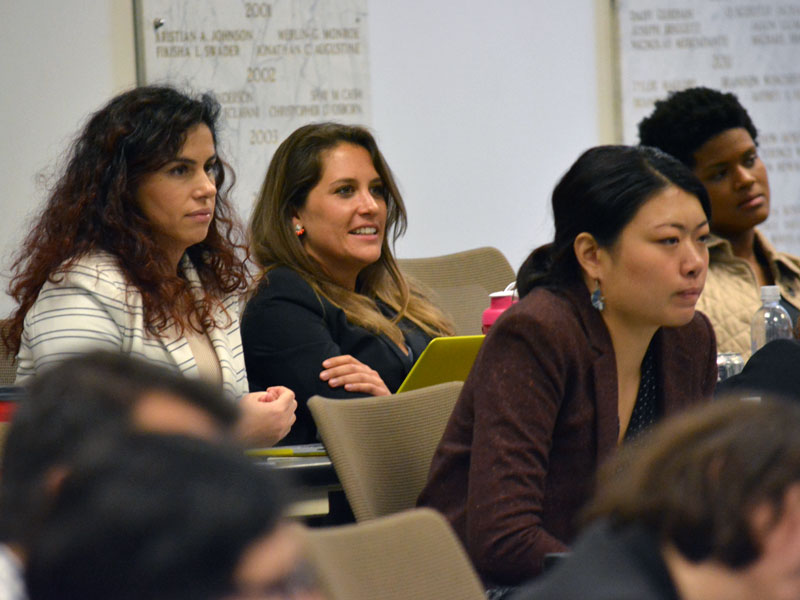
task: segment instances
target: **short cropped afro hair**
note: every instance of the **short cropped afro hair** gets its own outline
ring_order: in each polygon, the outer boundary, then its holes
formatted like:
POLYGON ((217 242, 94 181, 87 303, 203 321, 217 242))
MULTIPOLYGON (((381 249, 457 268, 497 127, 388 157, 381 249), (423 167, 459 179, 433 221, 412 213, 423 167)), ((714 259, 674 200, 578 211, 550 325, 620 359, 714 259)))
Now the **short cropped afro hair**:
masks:
POLYGON ((694 87, 682 91, 670 93, 666 99, 657 101, 654 110, 650 116, 643 119, 638 126, 641 145, 654 146, 674 156, 690 168, 695 166, 694 153, 710 139, 727 130, 737 128, 745 128, 757 144, 757 131, 750 117, 735 95, 703 87, 694 87))

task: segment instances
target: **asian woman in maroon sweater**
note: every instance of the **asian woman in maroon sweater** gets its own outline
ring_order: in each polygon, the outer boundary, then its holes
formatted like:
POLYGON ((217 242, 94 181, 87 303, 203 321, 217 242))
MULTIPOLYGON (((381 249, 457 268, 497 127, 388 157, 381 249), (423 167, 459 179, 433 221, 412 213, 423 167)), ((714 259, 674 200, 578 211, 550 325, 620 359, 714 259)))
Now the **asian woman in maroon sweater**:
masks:
POLYGON ((535 250, 521 267, 517 280, 521 299, 500 317, 490 330, 433 459, 429 480, 418 502, 444 512, 460 536, 485 583, 491 587, 516 585, 538 574, 545 554, 567 550, 575 532, 574 518, 590 494, 596 469, 617 447, 663 417, 711 397, 716 379, 716 341, 707 317, 694 311, 708 267, 709 199, 701 183, 680 162, 657 150, 644 147, 604 146, 587 150, 561 179, 552 196, 556 234, 553 242, 535 250))

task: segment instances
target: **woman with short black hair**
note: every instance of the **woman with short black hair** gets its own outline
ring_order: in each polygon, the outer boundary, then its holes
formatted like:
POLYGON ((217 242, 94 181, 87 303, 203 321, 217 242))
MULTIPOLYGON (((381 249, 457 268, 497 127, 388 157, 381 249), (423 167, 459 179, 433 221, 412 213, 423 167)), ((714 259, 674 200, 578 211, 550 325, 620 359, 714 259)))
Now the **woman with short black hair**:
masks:
POLYGON ((654 111, 639 124, 640 143, 662 149, 677 158, 693 171, 706 188, 712 205, 711 230, 713 235, 709 242, 709 270, 707 283, 697 308, 707 314, 715 328, 720 351, 738 353, 747 359, 751 351, 750 321, 761 304, 760 285, 778 285, 781 290, 781 305, 786 308, 795 324, 800 313, 800 258, 775 250, 757 227, 769 217, 771 199, 767 170, 758 153, 758 133, 748 113, 734 94, 697 86, 674 93, 656 103, 654 111))

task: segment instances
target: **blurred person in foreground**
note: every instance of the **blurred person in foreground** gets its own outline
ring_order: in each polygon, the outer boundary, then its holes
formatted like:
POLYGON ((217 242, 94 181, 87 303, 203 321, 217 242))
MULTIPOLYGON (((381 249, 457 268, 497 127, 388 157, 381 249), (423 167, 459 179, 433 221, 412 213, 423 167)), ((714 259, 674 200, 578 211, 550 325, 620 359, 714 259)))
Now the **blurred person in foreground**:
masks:
POLYGON ((53 477, 64 470, 78 451, 95 436, 121 436, 131 430, 140 430, 187 434, 222 443, 232 439, 239 414, 238 408, 214 386, 200 380, 187 378, 171 370, 121 354, 105 352, 92 352, 68 359, 28 380, 8 431, 2 455, 0 486, 0 597, 16 600, 25 598, 21 580, 22 569, 27 557, 30 539, 49 501, 53 477))
POLYGON ((138 433, 116 440, 98 439, 96 445, 86 444, 60 481, 55 482, 52 497, 31 540, 26 580, 31 600, 215 600, 286 598, 320 600, 314 581, 302 558, 302 538, 297 526, 284 521, 284 491, 276 472, 253 465, 241 452, 193 437, 138 433))
POLYGON ((800 595, 800 404, 767 400, 759 402, 721 401, 684 414, 664 423, 639 443, 625 449, 602 470, 598 492, 585 513, 590 525, 576 542, 572 555, 562 560, 540 580, 519 593, 513 600, 796 600, 800 595))

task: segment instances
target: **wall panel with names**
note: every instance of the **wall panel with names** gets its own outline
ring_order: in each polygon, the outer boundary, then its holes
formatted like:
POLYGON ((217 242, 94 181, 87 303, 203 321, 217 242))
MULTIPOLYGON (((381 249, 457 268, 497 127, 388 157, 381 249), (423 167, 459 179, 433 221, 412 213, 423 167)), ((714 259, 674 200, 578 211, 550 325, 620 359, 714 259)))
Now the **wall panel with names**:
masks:
POLYGON ((223 126, 220 133, 220 151, 235 168, 237 182, 233 192, 241 218, 246 219, 277 145, 295 129, 306 123, 328 120, 369 125, 371 121, 370 86, 367 41, 367 0, 278 0, 248 2, 227 0, 136 0, 137 70, 140 84, 166 82, 198 92, 212 90, 223 107, 223 126))
POLYGON ((638 142, 637 123, 652 111, 654 102, 672 91, 700 85, 735 93, 750 114, 759 132, 759 152, 768 169, 771 187, 771 218, 761 226, 780 250, 800 255, 800 60, 800 1, 796 0, 694 0, 616 0, 615 7, 618 30, 622 135, 626 144, 638 142))

